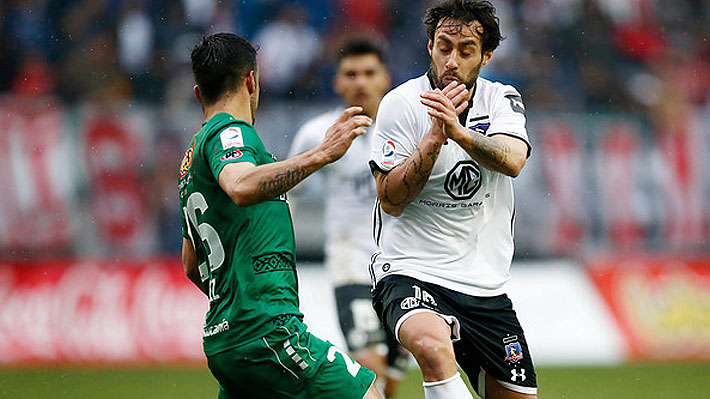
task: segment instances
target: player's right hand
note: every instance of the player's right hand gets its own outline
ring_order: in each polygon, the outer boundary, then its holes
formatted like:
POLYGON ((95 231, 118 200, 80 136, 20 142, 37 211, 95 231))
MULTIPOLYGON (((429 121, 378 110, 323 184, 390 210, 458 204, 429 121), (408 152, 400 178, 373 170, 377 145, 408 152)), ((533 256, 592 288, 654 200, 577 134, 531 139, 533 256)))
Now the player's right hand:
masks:
POLYGON ((464 84, 459 84, 455 80, 446 86, 443 90, 436 89, 427 91, 422 93, 422 103, 429 108, 428 112, 432 119, 432 124, 431 133, 444 142, 448 137, 447 132, 447 125, 452 121, 446 121, 446 118, 439 117, 433 113, 431 109, 433 102, 425 99, 432 95, 437 95, 441 98, 437 101, 448 104, 447 108, 453 108, 449 110, 454 112, 450 116, 456 118, 468 105, 468 101, 465 100, 469 93, 464 84))
POLYGON ((466 109, 468 102, 466 99, 469 93, 464 84, 456 84, 456 82, 452 82, 443 90, 428 90, 420 94, 421 103, 428 107, 427 113, 432 117, 432 131, 436 134, 440 134, 440 130, 443 126, 443 131, 446 137, 451 137, 457 129, 462 127, 458 119, 458 115, 466 109))
POLYGON ((324 154, 326 163, 331 163, 342 157, 346 152, 356 137, 366 133, 365 127, 371 126, 372 122, 371 118, 365 115, 360 115, 364 108, 357 106, 347 108, 326 132, 323 142, 319 146, 319 150, 324 154))

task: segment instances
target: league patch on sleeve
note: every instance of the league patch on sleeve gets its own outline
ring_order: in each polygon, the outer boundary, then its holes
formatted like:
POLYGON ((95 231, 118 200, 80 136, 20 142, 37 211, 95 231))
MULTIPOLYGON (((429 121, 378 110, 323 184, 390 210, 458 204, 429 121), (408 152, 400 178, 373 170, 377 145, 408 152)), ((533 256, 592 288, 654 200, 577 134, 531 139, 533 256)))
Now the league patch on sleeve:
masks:
POLYGON ((384 143, 382 150, 383 156, 383 165, 387 166, 394 165, 395 148, 395 144, 390 140, 389 140, 384 143))
POLYGON ((240 158, 243 154, 242 152, 236 149, 235 149, 228 152, 223 156, 219 160, 224 161, 232 160, 240 158))
POLYGON ((223 149, 226 150, 233 147, 243 147, 244 145, 243 135, 240 127, 230 127, 220 132, 220 137, 223 149))

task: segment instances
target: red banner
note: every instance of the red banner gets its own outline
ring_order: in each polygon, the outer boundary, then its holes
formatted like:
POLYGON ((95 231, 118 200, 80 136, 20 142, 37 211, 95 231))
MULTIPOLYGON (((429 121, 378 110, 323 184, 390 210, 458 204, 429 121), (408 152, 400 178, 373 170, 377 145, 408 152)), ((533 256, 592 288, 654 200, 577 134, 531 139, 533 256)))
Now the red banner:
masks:
POLYGON ((639 360, 710 360, 710 258, 687 259, 652 257, 628 257, 590 261, 590 275, 610 308, 620 327, 626 336, 633 358, 639 360))
POLYGON ((71 242, 74 231, 71 214, 71 190, 74 178, 67 137, 63 133, 62 127, 64 112, 60 105, 50 100, 42 103, 1 99, 0 104, 0 147, 4 150, 0 160, 0 186, 6 189, 0 197, 0 247, 13 250, 31 249, 37 252, 63 251, 71 242))
POLYGON ((642 149, 639 134, 633 126, 621 123, 609 127, 608 131, 598 143, 599 148, 596 153, 600 159, 596 162, 598 169, 598 179, 600 187, 600 197, 601 219, 607 231, 608 246, 612 250, 625 250, 641 248, 646 233, 643 229, 642 220, 647 219, 649 205, 642 194, 643 179, 645 166, 642 157, 642 149))
POLYGON ((561 124, 547 124, 541 131, 539 141, 540 152, 546 154, 541 158, 544 180, 549 189, 554 211, 547 214, 547 226, 545 233, 553 244, 553 253, 569 255, 578 251, 581 242, 585 240, 586 232, 583 227, 584 209, 583 194, 586 190, 583 177, 583 152, 580 140, 569 125, 561 124))
POLYGON ((183 275, 180 259, 162 259, 137 262, 123 262, 119 264, 97 261, 75 261, 45 262, 41 264, 16 264, 0 263, 0 364, 49 363, 164 363, 203 361, 201 330, 207 308, 207 298, 183 275))

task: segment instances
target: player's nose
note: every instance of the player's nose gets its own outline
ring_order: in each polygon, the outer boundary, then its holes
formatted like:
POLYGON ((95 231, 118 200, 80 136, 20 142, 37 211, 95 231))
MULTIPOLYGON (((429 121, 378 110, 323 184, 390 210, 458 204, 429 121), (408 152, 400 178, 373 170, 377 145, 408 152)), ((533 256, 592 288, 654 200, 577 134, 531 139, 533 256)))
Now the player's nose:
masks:
POLYGON ((452 51, 450 55, 448 57, 446 61, 445 67, 448 69, 456 69, 458 66, 457 57, 457 53, 456 51, 452 51))

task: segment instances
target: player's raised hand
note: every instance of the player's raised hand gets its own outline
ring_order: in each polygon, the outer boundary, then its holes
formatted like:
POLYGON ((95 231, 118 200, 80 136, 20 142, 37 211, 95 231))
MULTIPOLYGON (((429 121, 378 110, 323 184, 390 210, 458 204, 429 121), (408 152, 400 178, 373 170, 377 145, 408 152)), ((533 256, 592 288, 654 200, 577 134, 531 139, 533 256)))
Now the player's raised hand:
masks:
POLYGON ((468 91, 463 84, 456 85, 454 81, 443 90, 432 90, 426 91, 420 94, 421 99, 420 102, 428 107, 428 114, 442 123, 444 132, 450 138, 457 127, 461 126, 458 120, 458 115, 466 109, 469 103, 465 99, 468 95, 468 91))
POLYGON ((457 115, 467 108, 468 102, 463 101, 468 97, 469 92, 465 85, 461 83, 457 83, 456 81, 451 81, 442 91, 451 101, 455 106, 457 111, 457 115))
POLYGON ((342 157, 346 152, 356 137, 366 133, 365 127, 372 125, 372 119, 365 115, 358 115, 364 110, 361 106, 348 107, 326 132, 324 140, 318 147, 324 156, 327 163, 333 162, 342 157))

